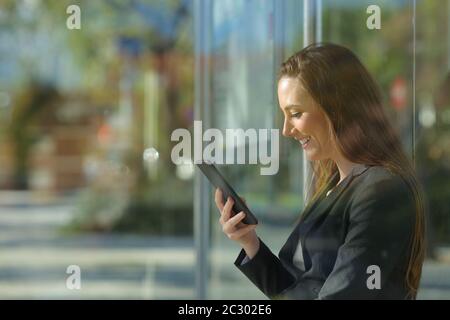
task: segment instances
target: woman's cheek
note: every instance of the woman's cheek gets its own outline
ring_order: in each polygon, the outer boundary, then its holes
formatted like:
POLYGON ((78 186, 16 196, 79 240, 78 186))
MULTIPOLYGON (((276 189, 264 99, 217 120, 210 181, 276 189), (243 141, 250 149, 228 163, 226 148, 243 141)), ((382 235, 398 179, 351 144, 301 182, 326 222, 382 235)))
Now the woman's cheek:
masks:
POLYGON ((302 117, 296 120, 296 127, 303 133, 308 133, 308 120, 303 115, 302 117))
POLYGON ((304 134, 309 135, 313 135, 314 127, 313 123, 310 121, 310 117, 309 119, 308 116, 305 115, 299 119, 298 122, 298 127, 300 131, 304 134))

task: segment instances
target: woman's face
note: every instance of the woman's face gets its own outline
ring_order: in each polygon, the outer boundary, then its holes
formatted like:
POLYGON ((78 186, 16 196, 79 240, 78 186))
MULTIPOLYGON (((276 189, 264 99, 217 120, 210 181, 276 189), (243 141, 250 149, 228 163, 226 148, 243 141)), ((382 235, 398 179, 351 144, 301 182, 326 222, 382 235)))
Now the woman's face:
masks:
POLYGON ((298 79, 287 77, 282 77, 278 84, 278 93, 279 105, 284 115, 283 136, 294 138, 299 141, 309 160, 316 160, 333 159, 334 148, 334 144, 330 141, 327 121, 324 113, 318 108, 320 108, 314 100, 303 87, 298 79), (310 139, 305 145, 301 143, 310 139))

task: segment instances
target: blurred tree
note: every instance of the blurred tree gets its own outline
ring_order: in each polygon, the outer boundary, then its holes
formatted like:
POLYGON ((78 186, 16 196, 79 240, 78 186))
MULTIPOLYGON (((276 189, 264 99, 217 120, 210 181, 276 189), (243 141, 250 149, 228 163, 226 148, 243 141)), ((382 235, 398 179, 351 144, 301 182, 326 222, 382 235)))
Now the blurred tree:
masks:
POLYGON ((52 86, 32 81, 28 87, 14 105, 9 125, 7 130, 11 145, 13 146, 14 168, 13 188, 22 190, 28 188, 29 168, 28 162, 31 149, 33 144, 37 142, 44 132, 39 126, 39 122, 43 116, 50 116, 52 112, 45 113, 54 107, 61 98, 57 90, 52 86))

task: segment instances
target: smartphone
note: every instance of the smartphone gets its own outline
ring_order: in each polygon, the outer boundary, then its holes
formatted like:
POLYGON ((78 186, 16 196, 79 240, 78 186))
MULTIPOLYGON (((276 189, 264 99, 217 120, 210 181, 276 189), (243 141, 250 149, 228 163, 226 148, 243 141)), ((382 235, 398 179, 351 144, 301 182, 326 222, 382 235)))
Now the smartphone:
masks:
POLYGON ((248 208, 243 200, 241 199, 230 185, 220 173, 216 167, 211 163, 206 163, 204 162, 200 164, 196 164, 203 173, 208 179, 213 186, 222 190, 224 203, 228 199, 226 198, 230 197, 234 200, 234 204, 232 208, 232 216, 242 211, 246 214, 245 218, 241 221, 245 224, 259 224, 257 219, 248 208))

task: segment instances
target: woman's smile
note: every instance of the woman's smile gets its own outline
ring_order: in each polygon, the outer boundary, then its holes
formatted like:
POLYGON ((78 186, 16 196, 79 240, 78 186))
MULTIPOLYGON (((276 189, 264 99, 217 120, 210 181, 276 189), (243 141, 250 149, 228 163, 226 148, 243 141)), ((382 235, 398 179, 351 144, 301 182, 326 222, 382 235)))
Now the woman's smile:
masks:
POLYGON ((299 141, 299 142, 304 150, 305 149, 309 146, 309 145, 312 140, 310 136, 305 137, 300 139, 298 138, 293 138, 298 141, 299 141))

